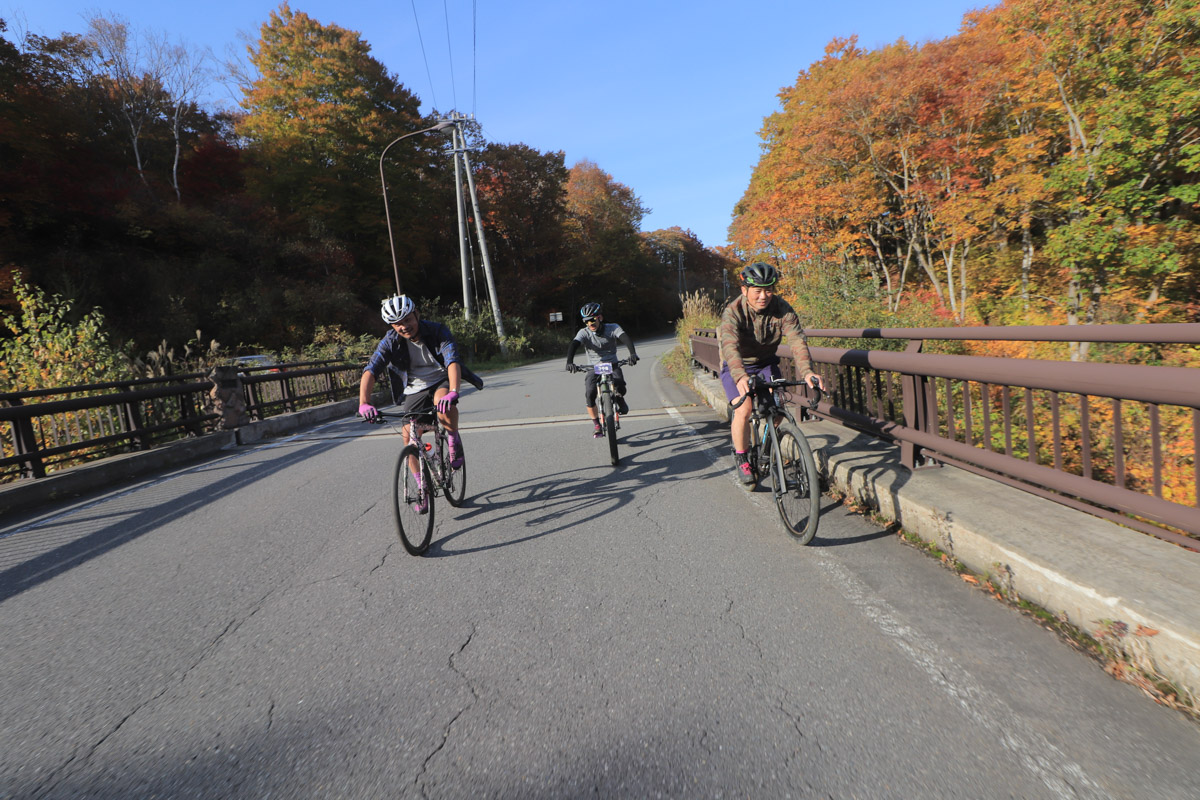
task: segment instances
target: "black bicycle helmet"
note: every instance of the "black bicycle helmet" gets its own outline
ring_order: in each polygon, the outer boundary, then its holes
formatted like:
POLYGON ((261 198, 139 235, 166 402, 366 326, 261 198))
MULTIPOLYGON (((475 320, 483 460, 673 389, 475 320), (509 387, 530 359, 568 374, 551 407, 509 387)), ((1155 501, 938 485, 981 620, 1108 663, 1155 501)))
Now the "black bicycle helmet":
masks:
POLYGON ((582 318, 586 319, 590 317, 593 317, 601 312, 601 305, 598 303, 592 302, 584 305, 580 310, 580 314, 582 318))
POLYGON ((741 273, 741 278, 744 285, 757 287, 772 287, 779 279, 779 273, 775 267, 764 262, 755 262, 744 268, 741 273))

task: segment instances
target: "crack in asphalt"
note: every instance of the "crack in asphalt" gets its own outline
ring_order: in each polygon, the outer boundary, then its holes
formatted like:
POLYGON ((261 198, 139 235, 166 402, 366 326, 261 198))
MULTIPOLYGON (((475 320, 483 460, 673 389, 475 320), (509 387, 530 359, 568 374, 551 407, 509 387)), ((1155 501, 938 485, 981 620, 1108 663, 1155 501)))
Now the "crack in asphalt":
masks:
MULTIPOLYGON (((635 505, 634 509, 637 517, 653 526, 654 531, 643 538, 643 553, 653 560, 652 564, 648 564, 651 577, 657 586, 663 589, 669 589, 668 583, 664 581, 658 569, 662 562, 662 558, 652 545, 661 542, 664 526, 655 518, 647 512, 648 508, 656 502, 665 489, 660 486, 647 491, 643 501, 635 505)), ((669 593, 664 595, 659 607, 664 609, 669 601, 669 593)))
MULTIPOLYGON (((129 721, 142 710, 155 702, 174 688, 170 684, 162 687, 150 697, 138 704, 87 748, 86 752, 81 756, 73 755, 51 773, 47 777, 34 791, 34 797, 43 797, 52 792, 57 785, 67 777, 68 770, 77 762, 80 767, 86 766, 94 754, 129 721)), ((272 589, 255 603, 246 617, 231 619, 220 633, 203 649, 192 664, 185 668, 179 678, 174 682, 174 686, 180 686, 184 684, 191 673, 205 662, 218 648, 223 639, 236 631, 263 608, 268 600, 278 589, 272 589)))
POLYGON ((379 502, 374 502, 364 509, 351 521, 350 526, 354 526, 353 525, 372 511, 379 502))
POLYGON ((471 693, 471 700, 450 719, 443 730, 441 740, 433 750, 424 760, 418 773, 414 779, 414 785, 420 789, 422 797, 430 797, 422 781, 431 761, 446 747, 455 723, 479 700, 479 694, 472 682, 455 664, 456 657, 460 656, 470 644, 476 634, 477 628, 476 623, 471 623, 471 627, 466 639, 458 649, 448 657, 448 667, 461 678, 471 693))
POLYGON ((370 569, 368 574, 372 574, 380 568, 384 566, 388 558, 392 554, 394 546, 398 543, 396 540, 392 540, 383 553, 378 564, 370 569))

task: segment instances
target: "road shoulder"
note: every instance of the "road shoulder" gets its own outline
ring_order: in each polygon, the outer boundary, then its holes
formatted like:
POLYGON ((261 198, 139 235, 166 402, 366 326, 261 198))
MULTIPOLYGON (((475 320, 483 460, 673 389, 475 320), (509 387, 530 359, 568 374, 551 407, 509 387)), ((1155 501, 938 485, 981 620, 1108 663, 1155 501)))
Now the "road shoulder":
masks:
MULTIPOLYGON (((1194 709, 1200 701, 1200 558, 1200 554, 951 466, 911 471, 901 466, 898 447, 833 423, 812 420, 803 424, 829 487, 952 556, 976 574, 988 576, 1012 598, 1022 598, 1056 615, 1059 619, 1122 650, 1127 662, 1171 682, 1194 709)), ((693 387, 718 415, 728 420, 727 403, 719 381, 697 370, 693 387)))

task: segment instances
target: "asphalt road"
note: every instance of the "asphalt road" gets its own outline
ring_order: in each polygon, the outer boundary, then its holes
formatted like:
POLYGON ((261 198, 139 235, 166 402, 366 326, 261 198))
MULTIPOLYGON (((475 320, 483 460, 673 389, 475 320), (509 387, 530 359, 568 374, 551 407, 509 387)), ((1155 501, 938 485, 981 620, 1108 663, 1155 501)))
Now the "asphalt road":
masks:
POLYGON ((1107 676, 1092 660, 873 524, 828 503, 814 544, 800 548, 785 534, 764 492, 749 494, 733 480, 725 425, 653 363, 670 342, 641 342, 642 364, 626 370, 633 412, 622 423, 622 465, 614 469, 582 413, 582 376, 565 374, 561 360, 488 375, 486 391, 465 393, 460 407, 468 458, 468 501, 461 510, 438 504, 438 529, 427 557, 408 557, 394 533, 389 483, 400 440, 391 430, 347 419, 4 523, 0 531, 0 797, 408 797, 1195 798, 1200 727, 1107 676))

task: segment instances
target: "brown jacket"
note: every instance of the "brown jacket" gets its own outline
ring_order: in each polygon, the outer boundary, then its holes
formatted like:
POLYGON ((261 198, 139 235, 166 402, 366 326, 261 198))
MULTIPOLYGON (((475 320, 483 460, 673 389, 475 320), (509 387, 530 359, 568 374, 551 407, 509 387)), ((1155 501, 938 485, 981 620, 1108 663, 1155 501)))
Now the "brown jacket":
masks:
POLYGON ((718 338, 721 360, 726 363, 735 382, 747 376, 746 366, 760 366, 771 363, 784 336, 788 338, 798 378, 804 380, 814 371, 805 336, 797 315, 787 302, 776 294, 761 313, 751 307, 745 296, 741 294, 725 308, 718 330, 718 338))

